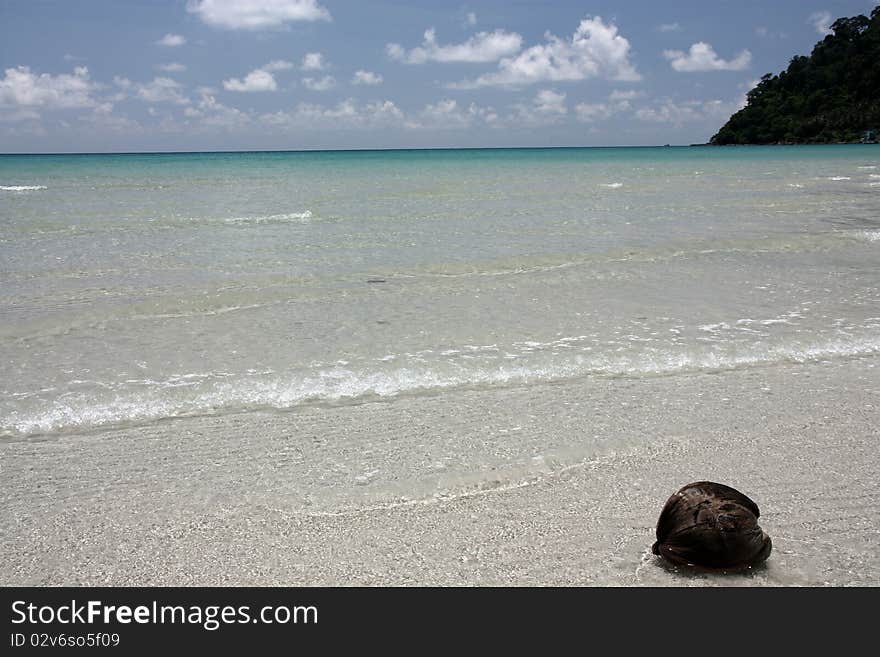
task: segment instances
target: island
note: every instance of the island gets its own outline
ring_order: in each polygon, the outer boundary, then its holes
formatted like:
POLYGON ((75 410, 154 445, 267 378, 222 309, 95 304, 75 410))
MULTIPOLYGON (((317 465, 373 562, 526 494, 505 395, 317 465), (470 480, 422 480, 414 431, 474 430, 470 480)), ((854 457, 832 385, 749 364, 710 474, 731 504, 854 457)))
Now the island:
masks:
POLYGON ((794 56, 785 72, 764 75, 757 86, 748 93, 746 106, 734 114, 710 140, 711 145, 771 144, 877 143, 877 131, 880 126, 880 6, 873 8, 870 18, 863 15, 836 20, 831 26, 832 33, 816 44, 809 56, 794 56))

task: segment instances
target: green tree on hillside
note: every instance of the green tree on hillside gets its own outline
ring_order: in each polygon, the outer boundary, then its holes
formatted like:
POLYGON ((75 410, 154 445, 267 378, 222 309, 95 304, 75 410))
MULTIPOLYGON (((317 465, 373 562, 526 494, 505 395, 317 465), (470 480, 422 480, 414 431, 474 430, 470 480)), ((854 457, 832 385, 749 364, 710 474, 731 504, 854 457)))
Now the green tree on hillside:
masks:
POLYGON ((839 19, 831 25, 832 34, 827 36, 815 46, 810 56, 794 56, 786 70, 778 75, 766 74, 755 88, 748 93, 746 107, 735 113, 710 141, 714 145, 741 144, 814 143, 855 142, 867 131, 880 129, 880 5, 871 12, 870 18, 863 15, 839 19))

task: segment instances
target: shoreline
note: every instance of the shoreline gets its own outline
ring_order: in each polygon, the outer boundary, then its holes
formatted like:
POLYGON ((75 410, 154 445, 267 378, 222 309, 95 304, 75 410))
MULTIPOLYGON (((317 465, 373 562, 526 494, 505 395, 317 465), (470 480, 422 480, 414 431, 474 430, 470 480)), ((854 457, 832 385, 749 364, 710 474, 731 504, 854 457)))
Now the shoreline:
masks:
POLYGON ((877 585, 880 581, 880 515, 872 501, 880 460, 876 447, 880 422, 880 373, 875 356, 718 373, 638 379, 587 379, 551 385, 461 391, 358 405, 187 419, 42 441, 0 443, 0 461, 4 482, 0 581, 5 585, 573 585, 628 586, 723 585, 877 585), (665 499, 680 486, 702 478, 730 484, 753 498, 761 509, 760 525, 774 540, 767 565, 737 576, 675 571, 649 554, 656 521, 665 499))

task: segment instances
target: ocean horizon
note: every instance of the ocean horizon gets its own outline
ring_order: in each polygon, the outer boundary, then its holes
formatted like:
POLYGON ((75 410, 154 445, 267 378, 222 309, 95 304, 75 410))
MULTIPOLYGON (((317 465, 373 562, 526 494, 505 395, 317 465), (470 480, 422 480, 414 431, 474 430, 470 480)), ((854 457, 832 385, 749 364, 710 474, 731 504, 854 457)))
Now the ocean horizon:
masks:
POLYGON ((66 151, 0 152, 0 157, 9 156, 51 156, 126 155, 187 155, 210 154, 281 153, 336 153, 438 151, 509 151, 618 149, 691 148, 761 149, 766 148, 830 148, 856 146, 860 147, 877 145, 851 142, 810 144, 804 143, 778 144, 732 144, 720 146, 707 143, 671 144, 608 145, 502 146, 446 146, 424 147, 373 147, 351 148, 302 148, 268 149, 262 148, 190 150, 168 150, 66 151))

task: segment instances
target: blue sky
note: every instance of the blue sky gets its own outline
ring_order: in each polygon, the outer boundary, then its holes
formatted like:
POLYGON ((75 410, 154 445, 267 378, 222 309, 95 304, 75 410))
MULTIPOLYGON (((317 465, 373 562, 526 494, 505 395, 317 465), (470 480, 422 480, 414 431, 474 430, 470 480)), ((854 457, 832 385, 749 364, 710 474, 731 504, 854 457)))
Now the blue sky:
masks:
POLYGON ((521 0, 455 2, 335 0, 0 0, 0 152, 78 152, 198 150, 687 144, 705 142, 744 101, 745 94, 762 74, 782 70, 793 55, 809 53, 834 18, 869 13, 876 3, 859 0, 578 1, 544 2, 521 0))

